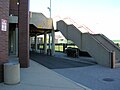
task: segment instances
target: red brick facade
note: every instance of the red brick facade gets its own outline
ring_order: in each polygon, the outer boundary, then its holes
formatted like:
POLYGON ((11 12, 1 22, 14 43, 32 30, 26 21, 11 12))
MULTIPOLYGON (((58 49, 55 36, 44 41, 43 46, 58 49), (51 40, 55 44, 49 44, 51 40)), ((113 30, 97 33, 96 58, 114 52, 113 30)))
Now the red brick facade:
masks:
POLYGON ((18 7, 19 3, 18 5, 18 0, 10 0, 10 6, 9 10, 10 14, 12 14, 14 16, 18 16, 18 7))
POLYGON ((7 62, 8 60, 8 45, 9 47, 8 43, 9 24, 9 15, 17 16, 18 15, 19 17, 19 21, 18 25, 19 29, 19 60, 21 67, 24 67, 25 68, 29 66, 29 0, 4 0, 0 0, 0 82, 4 81, 3 80, 3 63, 7 62), (1 26, 1 20, 3 19, 7 21, 7 31, 2 31, 1 28, 2 24, 1 26), (18 6, 17 2, 19 1, 19 8, 18 10, 18 6), (17 14, 19 13, 19 15, 17 14))
POLYGON ((3 78, 3 74, 2 71, 3 73, 2 64, 8 61, 8 32, 9 28, 8 27, 9 23, 8 25, 9 21, 8 22, 9 18, 9 0, 0 0, 0 83, 2 78, 3 78), (2 22, 1 21, 2 19, 7 20, 7 30, 6 28, 7 31, 2 31, 2 22))
POLYGON ((19 25, 19 60, 21 67, 25 68, 29 66, 29 0, 19 0, 19 21, 18 19, 19 23, 18 27, 19 25))
POLYGON ((24 68, 28 67, 29 65, 29 16, 28 18, 29 14, 29 0, 14 0, 10 0, 10 15, 17 16, 18 16, 19 20, 18 18, 19 23, 18 21, 19 35, 19 53, 18 51, 19 55, 19 58, 20 66, 24 68), (19 1, 19 3, 17 2, 19 1))

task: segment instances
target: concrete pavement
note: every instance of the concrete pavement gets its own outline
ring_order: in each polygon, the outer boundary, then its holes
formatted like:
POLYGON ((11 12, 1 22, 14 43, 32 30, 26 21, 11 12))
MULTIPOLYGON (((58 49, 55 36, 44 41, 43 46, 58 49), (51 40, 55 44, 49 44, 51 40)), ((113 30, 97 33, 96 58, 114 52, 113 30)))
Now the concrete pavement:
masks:
MULTIPOLYGON (((92 89, 93 90, 120 90, 120 68, 111 69, 111 68, 106 67, 95 64, 95 65, 88 66, 84 67, 66 68, 62 69, 51 69, 62 75, 76 82, 86 86, 92 89)), ((81 62, 91 63, 91 59, 93 58, 88 58, 84 57, 74 58, 66 57, 66 55, 62 53, 60 54, 61 53, 56 53, 56 57, 66 58, 67 59, 76 61, 81 62)))
POLYGON ((93 90, 120 90, 120 68, 113 69, 106 67, 105 67, 98 65, 91 65, 93 66, 81 67, 72 68, 58 69, 51 69, 62 75, 76 82, 86 86, 92 89, 93 90))
MULTIPOLYGON (((4 83, 0 83, 0 90, 90 90, 90 89, 82 85, 78 84, 73 81, 70 80, 59 74, 58 74, 55 72, 37 63, 31 60, 30 63, 30 67, 28 68, 21 68, 21 82, 19 84, 15 85, 5 85, 4 83)), ((16 60, 14 59, 13 59, 14 61, 16 60)))

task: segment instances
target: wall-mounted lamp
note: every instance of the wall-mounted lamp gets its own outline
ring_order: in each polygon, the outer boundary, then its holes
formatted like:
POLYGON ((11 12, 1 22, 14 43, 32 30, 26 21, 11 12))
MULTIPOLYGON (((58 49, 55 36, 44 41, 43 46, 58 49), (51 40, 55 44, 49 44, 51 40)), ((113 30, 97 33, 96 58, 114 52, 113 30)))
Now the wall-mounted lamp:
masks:
POLYGON ((17 2, 17 5, 19 5, 19 2, 17 2))

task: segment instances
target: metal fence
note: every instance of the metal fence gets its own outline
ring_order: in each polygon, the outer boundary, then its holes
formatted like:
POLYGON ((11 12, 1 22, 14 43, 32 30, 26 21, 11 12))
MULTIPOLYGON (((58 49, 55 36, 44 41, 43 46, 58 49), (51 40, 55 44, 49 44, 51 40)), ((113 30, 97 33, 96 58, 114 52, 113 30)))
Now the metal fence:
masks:
MULTIPOLYGON (((69 47, 76 48, 78 47, 74 44, 55 44, 55 51, 58 52, 65 52, 65 49, 69 47)), ((44 44, 38 44, 37 47, 38 50, 44 50, 44 44)), ((33 50, 35 50, 35 44, 31 44, 32 51, 33 50)), ((50 44, 47 44, 47 49, 49 45, 50 44)))

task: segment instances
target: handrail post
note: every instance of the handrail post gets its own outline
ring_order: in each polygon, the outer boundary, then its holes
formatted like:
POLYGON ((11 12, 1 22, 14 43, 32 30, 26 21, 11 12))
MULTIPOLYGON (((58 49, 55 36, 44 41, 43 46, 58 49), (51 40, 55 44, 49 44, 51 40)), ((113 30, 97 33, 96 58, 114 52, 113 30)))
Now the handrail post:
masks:
POLYGON ((115 68, 115 51, 112 51, 111 54, 111 67, 112 69, 115 68))

